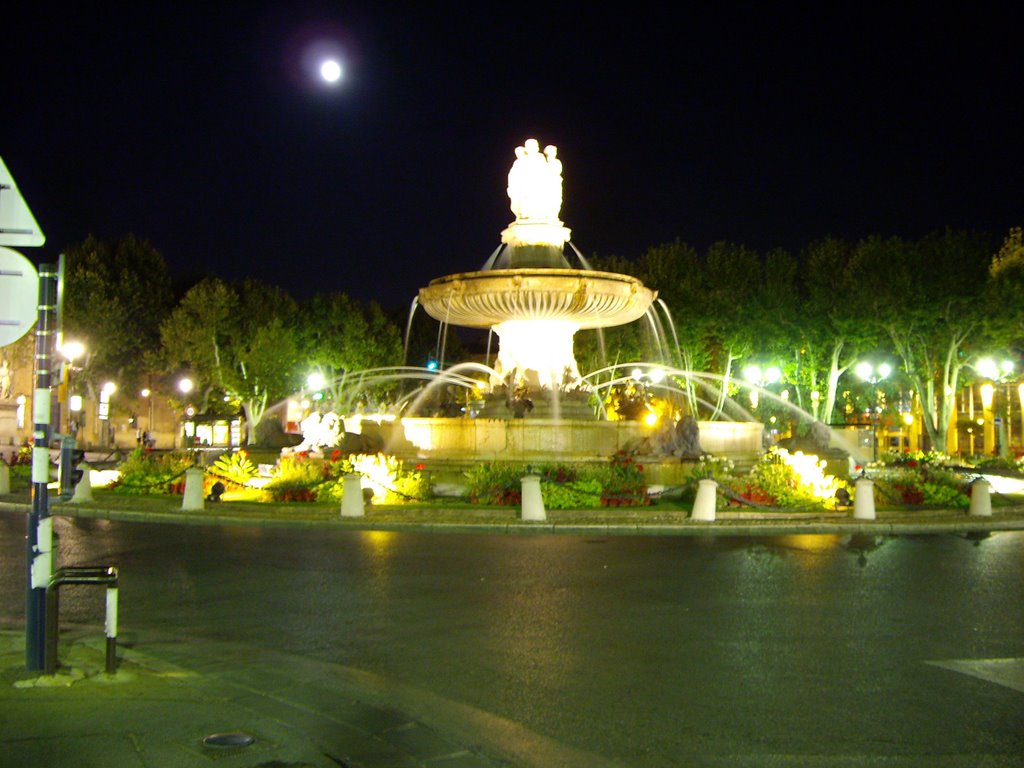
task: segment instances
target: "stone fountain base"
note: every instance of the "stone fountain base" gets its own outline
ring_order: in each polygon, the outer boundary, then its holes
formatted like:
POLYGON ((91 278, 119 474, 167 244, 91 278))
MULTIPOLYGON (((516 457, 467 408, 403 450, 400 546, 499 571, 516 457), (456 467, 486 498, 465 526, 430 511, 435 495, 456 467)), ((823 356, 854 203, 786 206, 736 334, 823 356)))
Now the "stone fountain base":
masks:
MULTIPOLYGON (((380 439, 385 452, 410 461, 437 459, 480 461, 556 462, 561 461, 606 461, 616 452, 630 450, 652 436, 653 429, 638 421, 607 421, 572 419, 545 419, 529 417, 523 419, 409 418, 379 424, 364 420, 360 427, 363 433, 380 439)), ((703 451, 719 457, 744 458, 758 455, 761 451, 763 426, 759 423, 721 422, 700 422, 700 444, 703 451)), ((679 459, 668 457, 666 461, 679 463, 679 459)))
POLYGON ((523 401, 510 400, 504 387, 483 397, 483 405, 478 414, 478 418, 502 420, 512 419, 593 421, 599 419, 590 400, 590 395, 586 392, 562 392, 546 390, 530 393, 523 401))

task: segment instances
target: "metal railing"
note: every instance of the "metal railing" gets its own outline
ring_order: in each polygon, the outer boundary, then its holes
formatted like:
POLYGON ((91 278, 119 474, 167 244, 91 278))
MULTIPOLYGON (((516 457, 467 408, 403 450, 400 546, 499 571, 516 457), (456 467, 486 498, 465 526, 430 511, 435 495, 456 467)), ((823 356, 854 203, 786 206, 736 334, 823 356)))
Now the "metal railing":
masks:
POLYGON ((74 585, 89 585, 106 586, 106 610, 105 615, 106 659, 105 670, 108 675, 116 672, 117 619, 118 601, 118 569, 114 566, 87 566, 85 567, 66 567, 58 569, 51 577, 46 594, 45 619, 46 624, 45 641, 44 674, 53 676, 56 672, 59 623, 59 597, 60 587, 74 585))

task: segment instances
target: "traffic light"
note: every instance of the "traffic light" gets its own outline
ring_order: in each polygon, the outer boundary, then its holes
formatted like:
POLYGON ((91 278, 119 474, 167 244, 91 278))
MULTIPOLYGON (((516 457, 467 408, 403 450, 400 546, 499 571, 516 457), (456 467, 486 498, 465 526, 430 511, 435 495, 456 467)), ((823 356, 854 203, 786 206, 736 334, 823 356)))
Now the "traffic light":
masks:
POLYGON ((84 460, 85 453, 84 449, 75 448, 70 451, 71 456, 69 464, 71 471, 70 475, 72 488, 76 486, 82 479, 84 474, 84 470, 78 467, 84 460))

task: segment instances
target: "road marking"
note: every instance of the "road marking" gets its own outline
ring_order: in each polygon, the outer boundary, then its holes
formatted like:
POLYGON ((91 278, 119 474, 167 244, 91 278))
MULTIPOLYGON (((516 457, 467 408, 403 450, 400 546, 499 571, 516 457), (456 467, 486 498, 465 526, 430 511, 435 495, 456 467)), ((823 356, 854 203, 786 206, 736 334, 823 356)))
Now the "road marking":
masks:
POLYGON ((974 660, 964 659, 926 661, 924 663, 968 675, 1024 693, 1024 658, 1002 658, 1000 659, 978 659, 974 660))

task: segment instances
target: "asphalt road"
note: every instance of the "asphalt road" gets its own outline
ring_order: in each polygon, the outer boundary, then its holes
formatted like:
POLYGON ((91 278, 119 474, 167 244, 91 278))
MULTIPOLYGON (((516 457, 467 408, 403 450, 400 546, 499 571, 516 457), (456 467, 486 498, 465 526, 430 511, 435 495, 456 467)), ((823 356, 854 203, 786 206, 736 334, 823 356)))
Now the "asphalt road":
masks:
MULTIPOLYGON (((952 535, 857 538, 817 535, 764 538, 650 536, 591 538, 545 534, 495 535, 352 532, 322 529, 233 528, 58 520, 61 564, 117 564, 121 570, 121 631, 141 645, 156 635, 231 642, 358 669, 502 719, 553 741, 627 765, 1020 766, 1024 759, 1024 533, 997 533, 981 540, 952 535)), ((24 609, 24 515, 1 513, 0 523, 0 618, 18 620, 24 609)), ((100 622, 100 599, 85 590, 62 595, 62 621, 100 622)))

